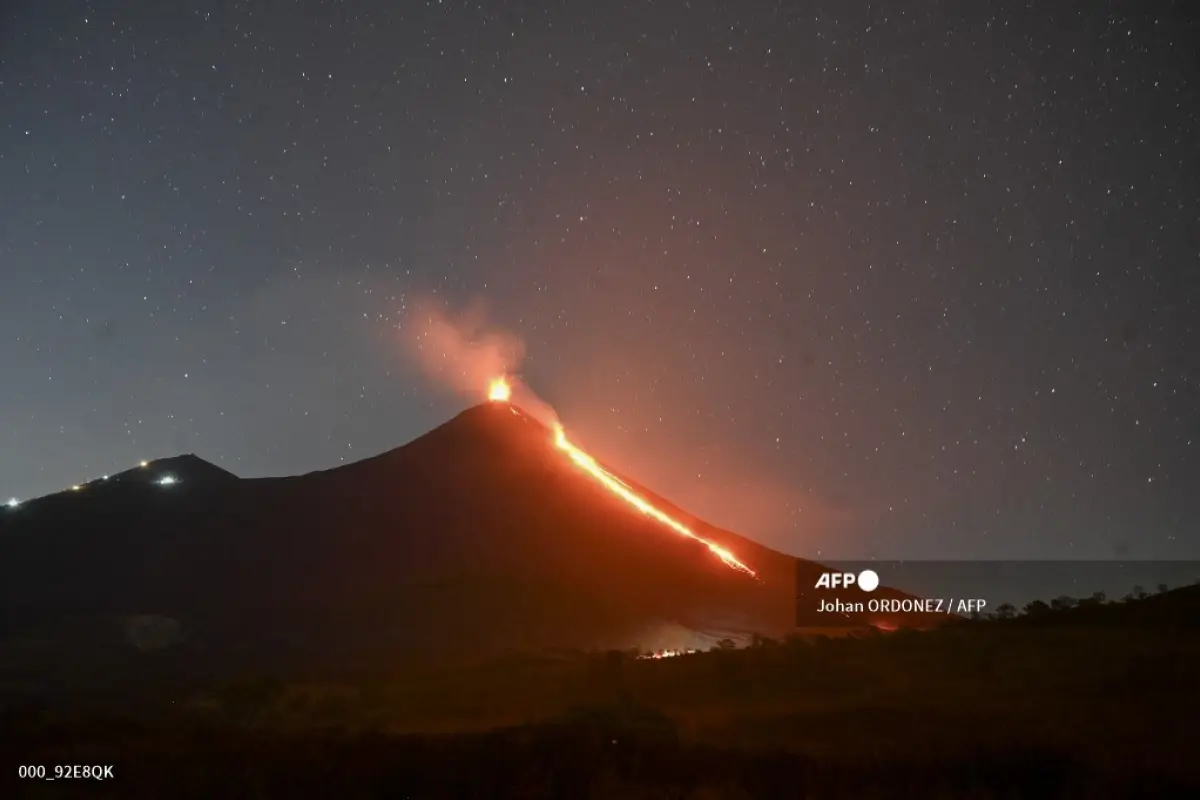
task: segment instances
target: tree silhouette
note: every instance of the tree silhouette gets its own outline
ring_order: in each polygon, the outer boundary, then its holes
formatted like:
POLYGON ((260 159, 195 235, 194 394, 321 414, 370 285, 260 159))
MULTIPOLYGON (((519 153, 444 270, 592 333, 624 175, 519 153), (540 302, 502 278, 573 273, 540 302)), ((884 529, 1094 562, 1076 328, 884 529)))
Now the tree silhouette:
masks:
POLYGON ((1064 595, 1053 599, 1050 604, 1050 608, 1055 611, 1064 611, 1076 606, 1076 599, 1064 595))
POLYGON ((1140 585, 1135 585, 1132 591, 1132 595, 1133 599, 1138 600, 1145 599, 1148 595, 1144 588, 1140 585))
POLYGON ((1023 610, 1025 616, 1032 617, 1039 617, 1049 613, 1051 609, 1048 604, 1041 600, 1035 600, 1025 605, 1023 610))
POLYGON ((1166 593, 1169 589, 1168 584, 1164 583, 1159 583, 1157 586, 1157 593, 1160 594, 1166 593))
POLYGON ((996 608, 996 618, 1001 619, 1011 619, 1016 616, 1017 610, 1013 604, 1009 603, 1003 603, 996 608))
POLYGON ((752 636, 752 646, 756 648, 772 648, 780 645, 780 641, 772 638, 755 633, 752 636))

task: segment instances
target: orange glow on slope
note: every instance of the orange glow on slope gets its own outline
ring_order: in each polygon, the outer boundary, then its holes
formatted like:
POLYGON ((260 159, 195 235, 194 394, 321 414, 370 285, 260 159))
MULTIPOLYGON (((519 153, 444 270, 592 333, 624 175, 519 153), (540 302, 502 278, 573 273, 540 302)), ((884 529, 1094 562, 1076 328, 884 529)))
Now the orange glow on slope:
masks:
POLYGON ((684 650, 675 650, 669 649, 656 651, 651 653, 639 655, 639 659, 661 659, 694 654, 698 651, 692 648, 684 650))
POLYGON ((506 378, 501 377, 493 380, 489 386, 488 393, 488 400, 495 402, 506 402, 510 400, 511 396, 511 386, 506 378))
MULTIPOLYGON (((749 567, 741 562, 728 550, 698 535, 639 495, 628 485, 602 467, 589 455, 568 441, 561 424, 553 423, 555 445, 566 453, 573 462, 611 491, 635 508, 682 535, 699 542, 728 566, 757 578, 757 574, 749 567)), ((512 384, 505 375, 492 380, 488 387, 488 400, 494 402, 510 402, 512 394, 512 384)), ((516 408, 510 407, 512 413, 519 416, 516 408)))
POLYGON ((729 567, 742 571, 753 577, 757 577, 755 572, 736 558, 730 551, 700 536, 634 492, 632 488, 602 467, 589 455, 572 444, 567 438, 561 425, 555 425, 555 443, 557 447, 567 453, 574 463, 591 475, 612 492, 646 515, 669 527, 676 532, 701 543, 729 567))

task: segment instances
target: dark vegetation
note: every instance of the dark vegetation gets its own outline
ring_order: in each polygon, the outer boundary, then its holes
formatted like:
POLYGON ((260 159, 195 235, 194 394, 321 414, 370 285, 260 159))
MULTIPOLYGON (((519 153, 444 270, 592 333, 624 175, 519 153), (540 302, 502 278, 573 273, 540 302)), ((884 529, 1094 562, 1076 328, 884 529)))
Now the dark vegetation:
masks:
MULTIPOLYGON (((1200 719, 1200 586, 1111 602, 1098 598, 999 610, 996 618, 960 622, 932 631, 755 641, 752 646, 651 661, 626 652, 547 651, 450 670, 427 671, 398 665, 388 678, 346 682, 300 682, 251 677, 182 697, 137 715, 46 709, 14 702, 4 711, 0 754, 10 776, 20 764, 111 763, 116 777, 106 785, 69 785, 70 796, 180 797, 410 797, 731 798, 764 797, 1184 797, 1200 790, 1200 768, 1194 756, 1195 720, 1200 719)), ((12 782, 18 797, 67 797, 62 783, 12 782)))

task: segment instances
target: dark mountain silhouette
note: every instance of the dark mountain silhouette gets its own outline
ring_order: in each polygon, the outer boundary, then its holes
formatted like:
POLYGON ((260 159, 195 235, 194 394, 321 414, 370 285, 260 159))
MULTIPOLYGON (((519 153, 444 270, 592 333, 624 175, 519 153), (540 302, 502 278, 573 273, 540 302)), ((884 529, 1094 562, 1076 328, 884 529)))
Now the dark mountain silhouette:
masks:
POLYGON ((507 403, 477 405, 405 446, 335 469, 286 478, 241 479, 192 455, 157 461, 0 513, 0 630, 5 684, 51 691, 124 679, 132 687, 166 678, 259 670, 293 673, 388 668, 486 657, 501 651, 562 647, 588 649, 702 646, 724 637, 779 636, 795 629, 795 559, 695 519, 639 486, 638 491, 755 569, 757 579, 726 566, 705 547, 642 515, 581 472, 553 443, 551 431, 507 403))
POLYGON ((114 475, 109 479, 118 480, 143 481, 148 479, 152 481, 167 477, 173 477, 189 485, 206 484, 218 485, 239 479, 236 475, 218 467, 192 454, 185 454, 176 457, 160 459, 148 462, 142 466, 114 475))

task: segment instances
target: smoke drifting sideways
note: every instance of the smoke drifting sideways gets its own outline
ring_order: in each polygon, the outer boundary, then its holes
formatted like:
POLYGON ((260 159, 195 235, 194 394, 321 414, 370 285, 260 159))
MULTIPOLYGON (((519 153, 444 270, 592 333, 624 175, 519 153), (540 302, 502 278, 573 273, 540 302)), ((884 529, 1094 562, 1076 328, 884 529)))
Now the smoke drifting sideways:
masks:
POLYGON ((512 389, 510 402, 553 431, 560 424, 556 411, 519 378, 518 370, 525 354, 524 342, 517 336, 489 324, 485 305, 478 299, 457 312, 439 299, 428 297, 419 300, 414 304, 404 325, 406 352, 417 367, 434 383, 472 400, 485 401, 492 380, 506 378, 512 389))
MULTIPOLYGON (((861 521, 861 511, 838 505, 770 474, 744 452, 724 447, 714 453, 686 440, 675 440, 669 449, 626 441, 614 450, 612 437, 597 440, 598 449, 586 448, 602 463, 630 465, 643 484, 657 487, 660 494, 697 517, 727 529, 747 532, 764 544, 785 552, 821 554, 823 542, 852 542, 861 521)), ((427 296, 411 304, 402 327, 404 350, 419 370, 433 382, 473 403, 489 402, 489 391, 495 379, 505 379, 511 391, 508 401, 555 433, 563 428, 553 407, 521 380, 518 373, 526 351, 521 337, 490 324, 483 301, 474 301, 461 310, 452 309, 435 296, 427 296)), ((582 429, 603 429, 603 419, 572 407, 572 419, 582 429)))

